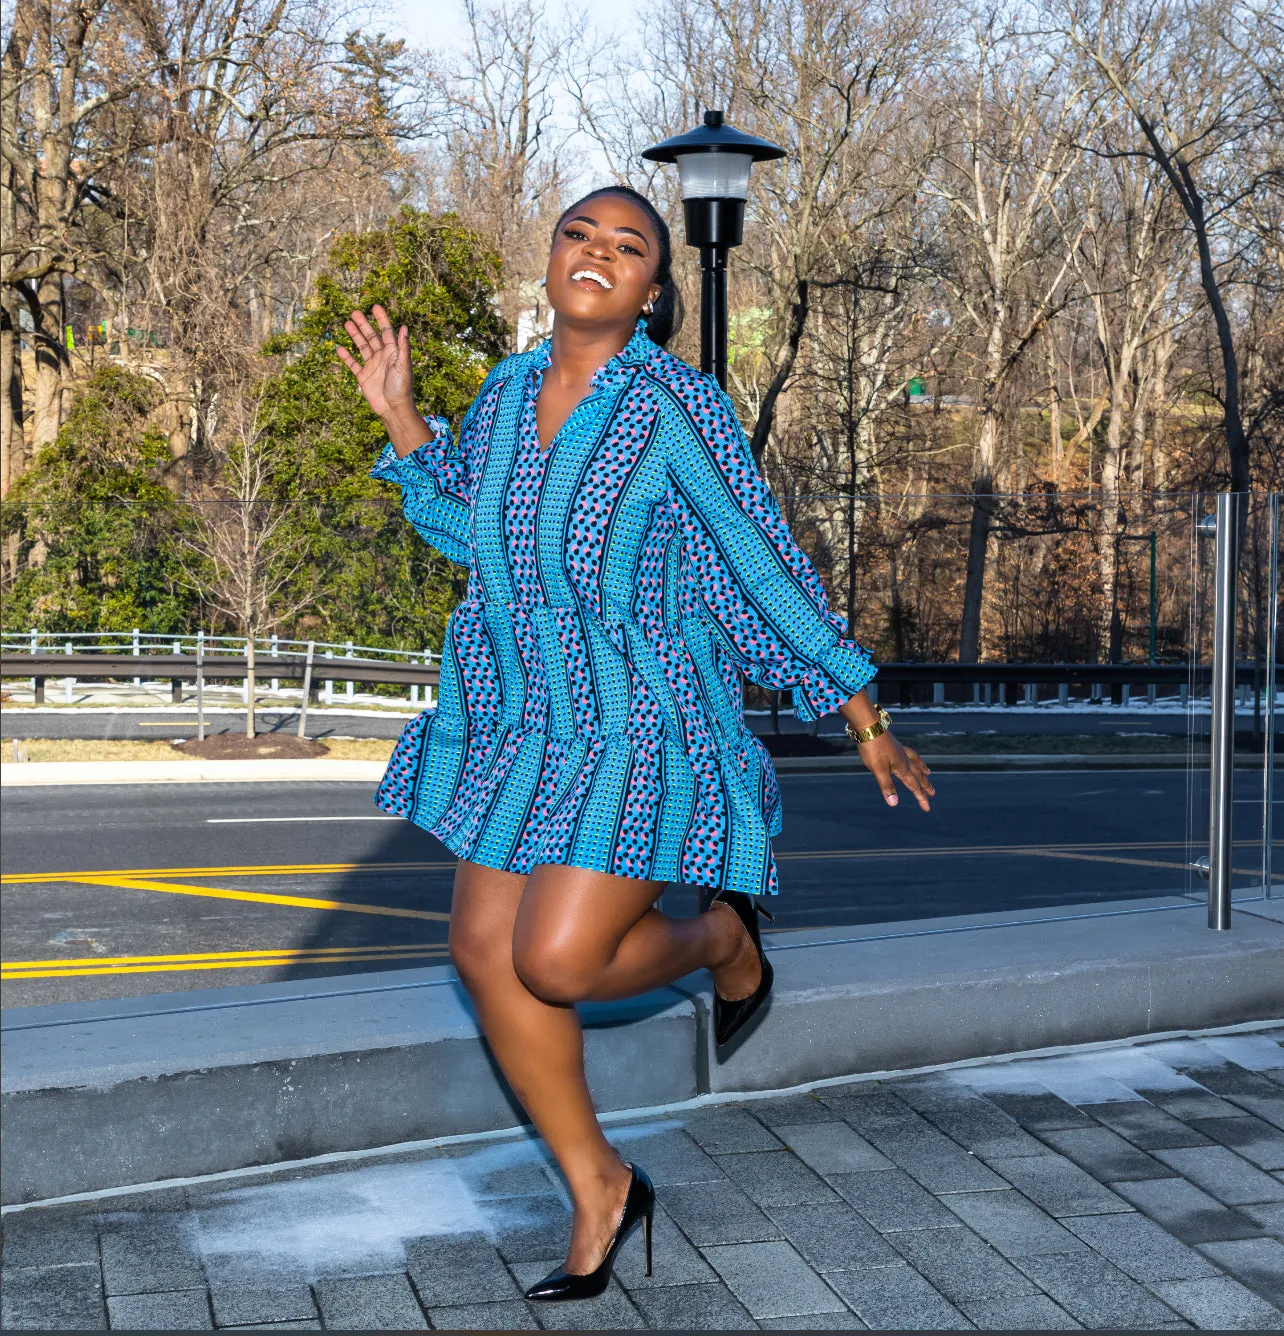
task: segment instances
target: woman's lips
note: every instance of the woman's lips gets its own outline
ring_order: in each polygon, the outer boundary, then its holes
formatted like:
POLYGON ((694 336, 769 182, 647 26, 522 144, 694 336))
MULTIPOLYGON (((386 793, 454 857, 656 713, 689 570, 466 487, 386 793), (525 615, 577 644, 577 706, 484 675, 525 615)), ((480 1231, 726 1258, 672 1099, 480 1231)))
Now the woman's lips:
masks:
POLYGON ((571 273, 571 281, 592 289, 603 291, 612 290, 614 285, 603 275, 598 271, 584 266, 571 273))

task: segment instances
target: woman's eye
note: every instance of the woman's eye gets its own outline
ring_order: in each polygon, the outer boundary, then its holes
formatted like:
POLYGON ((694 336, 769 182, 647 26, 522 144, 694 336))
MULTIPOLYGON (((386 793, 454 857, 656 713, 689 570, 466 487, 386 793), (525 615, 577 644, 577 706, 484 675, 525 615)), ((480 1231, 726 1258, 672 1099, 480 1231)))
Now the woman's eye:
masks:
POLYGON ((573 239, 585 239, 587 234, 581 230, 572 227, 568 227, 564 229, 564 236, 573 239))
POLYGON ((640 255, 641 253, 638 249, 626 243, 620 246, 620 250, 636 255, 640 255))

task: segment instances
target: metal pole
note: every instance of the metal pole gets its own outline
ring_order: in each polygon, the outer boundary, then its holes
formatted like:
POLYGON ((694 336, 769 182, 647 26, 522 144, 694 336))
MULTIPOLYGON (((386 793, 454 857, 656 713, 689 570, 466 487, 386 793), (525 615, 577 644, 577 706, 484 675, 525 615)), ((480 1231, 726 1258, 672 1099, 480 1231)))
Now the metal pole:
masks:
POLYGON ((1157 660, 1157 533, 1153 530, 1149 536, 1150 567, 1149 572, 1150 615, 1149 640, 1149 662, 1154 664, 1157 660))
POLYGON ((310 640, 307 645, 302 691, 302 697, 298 727, 298 738, 306 738, 306 719, 311 687, 315 642, 310 640))
POLYGON ((246 660, 247 664, 245 683, 246 720, 245 731, 248 738, 255 737, 255 699, 256 691, 255 668, 255 641, 252 634, 246 640, 246 660))
POLYGON ((1235 699, 1235 634, 1237 583, 1237 527, 1240 493, 1218 493, 1216 505, 1213 633, 1213 654, 1211 687, 1210 824, 1208 908, 1208 927, 1223 931, 1231 927, 1231 876, 1235 699))
POLYGON ((727 253, 725 247, 712 245, 701 246, 701 370, 714 376, 720 386, 725 390, 727 382, 727 253))
POLYGON ((1273 874, 1273 793, 1275 742, 1275 683, 1277 656, 1279 581, 1279 536, 1280 500, 1279 493, 1272 493, 1269 503, 1268 583, 1269 593, 1266 633, 1265 736, 1264 741, 1262 867, 1264 897, 1271 898, 1273 874))
POLYGON ((203 741, 206 736, 204 706, 204 636, 203 631, 198 631, 196 647, 196 691, 198 719, 197 724, 197 735, 198 741, 203 741))

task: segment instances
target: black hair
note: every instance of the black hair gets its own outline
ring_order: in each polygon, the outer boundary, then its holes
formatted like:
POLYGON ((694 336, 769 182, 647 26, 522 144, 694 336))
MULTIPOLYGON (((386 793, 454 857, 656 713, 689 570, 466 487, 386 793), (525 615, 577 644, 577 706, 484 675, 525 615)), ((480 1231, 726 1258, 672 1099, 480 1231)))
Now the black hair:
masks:
POLYGON ((658 264, 654 281, 660 286, 660 293, 653 303, 653 312, 644 316, 648 336, 658 345, 665 346, 681 328, 684 312, 681 296, 672 274, 672 258, 670 232, 666 223, 651 201, 638 191, 626 185, 618 184, 595 189, 561 212, 554 234, 554 241, 562 221, 569 213, 595 198, 610 195, 622 196, 637 204, 646 215, 656 234, 659 248, 658 264))

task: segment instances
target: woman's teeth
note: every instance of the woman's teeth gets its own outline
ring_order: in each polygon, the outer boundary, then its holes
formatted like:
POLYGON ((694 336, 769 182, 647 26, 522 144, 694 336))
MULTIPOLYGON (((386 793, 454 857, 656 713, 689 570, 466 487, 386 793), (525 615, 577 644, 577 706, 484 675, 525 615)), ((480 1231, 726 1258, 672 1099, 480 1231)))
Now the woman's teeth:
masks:
POLYGON ((595 271, 585 269, 573 273, 571 277, 573 282, 586 279, 594 281, 601 285, 604 289, 611 290, 613 286, 605 277, 595 271))

